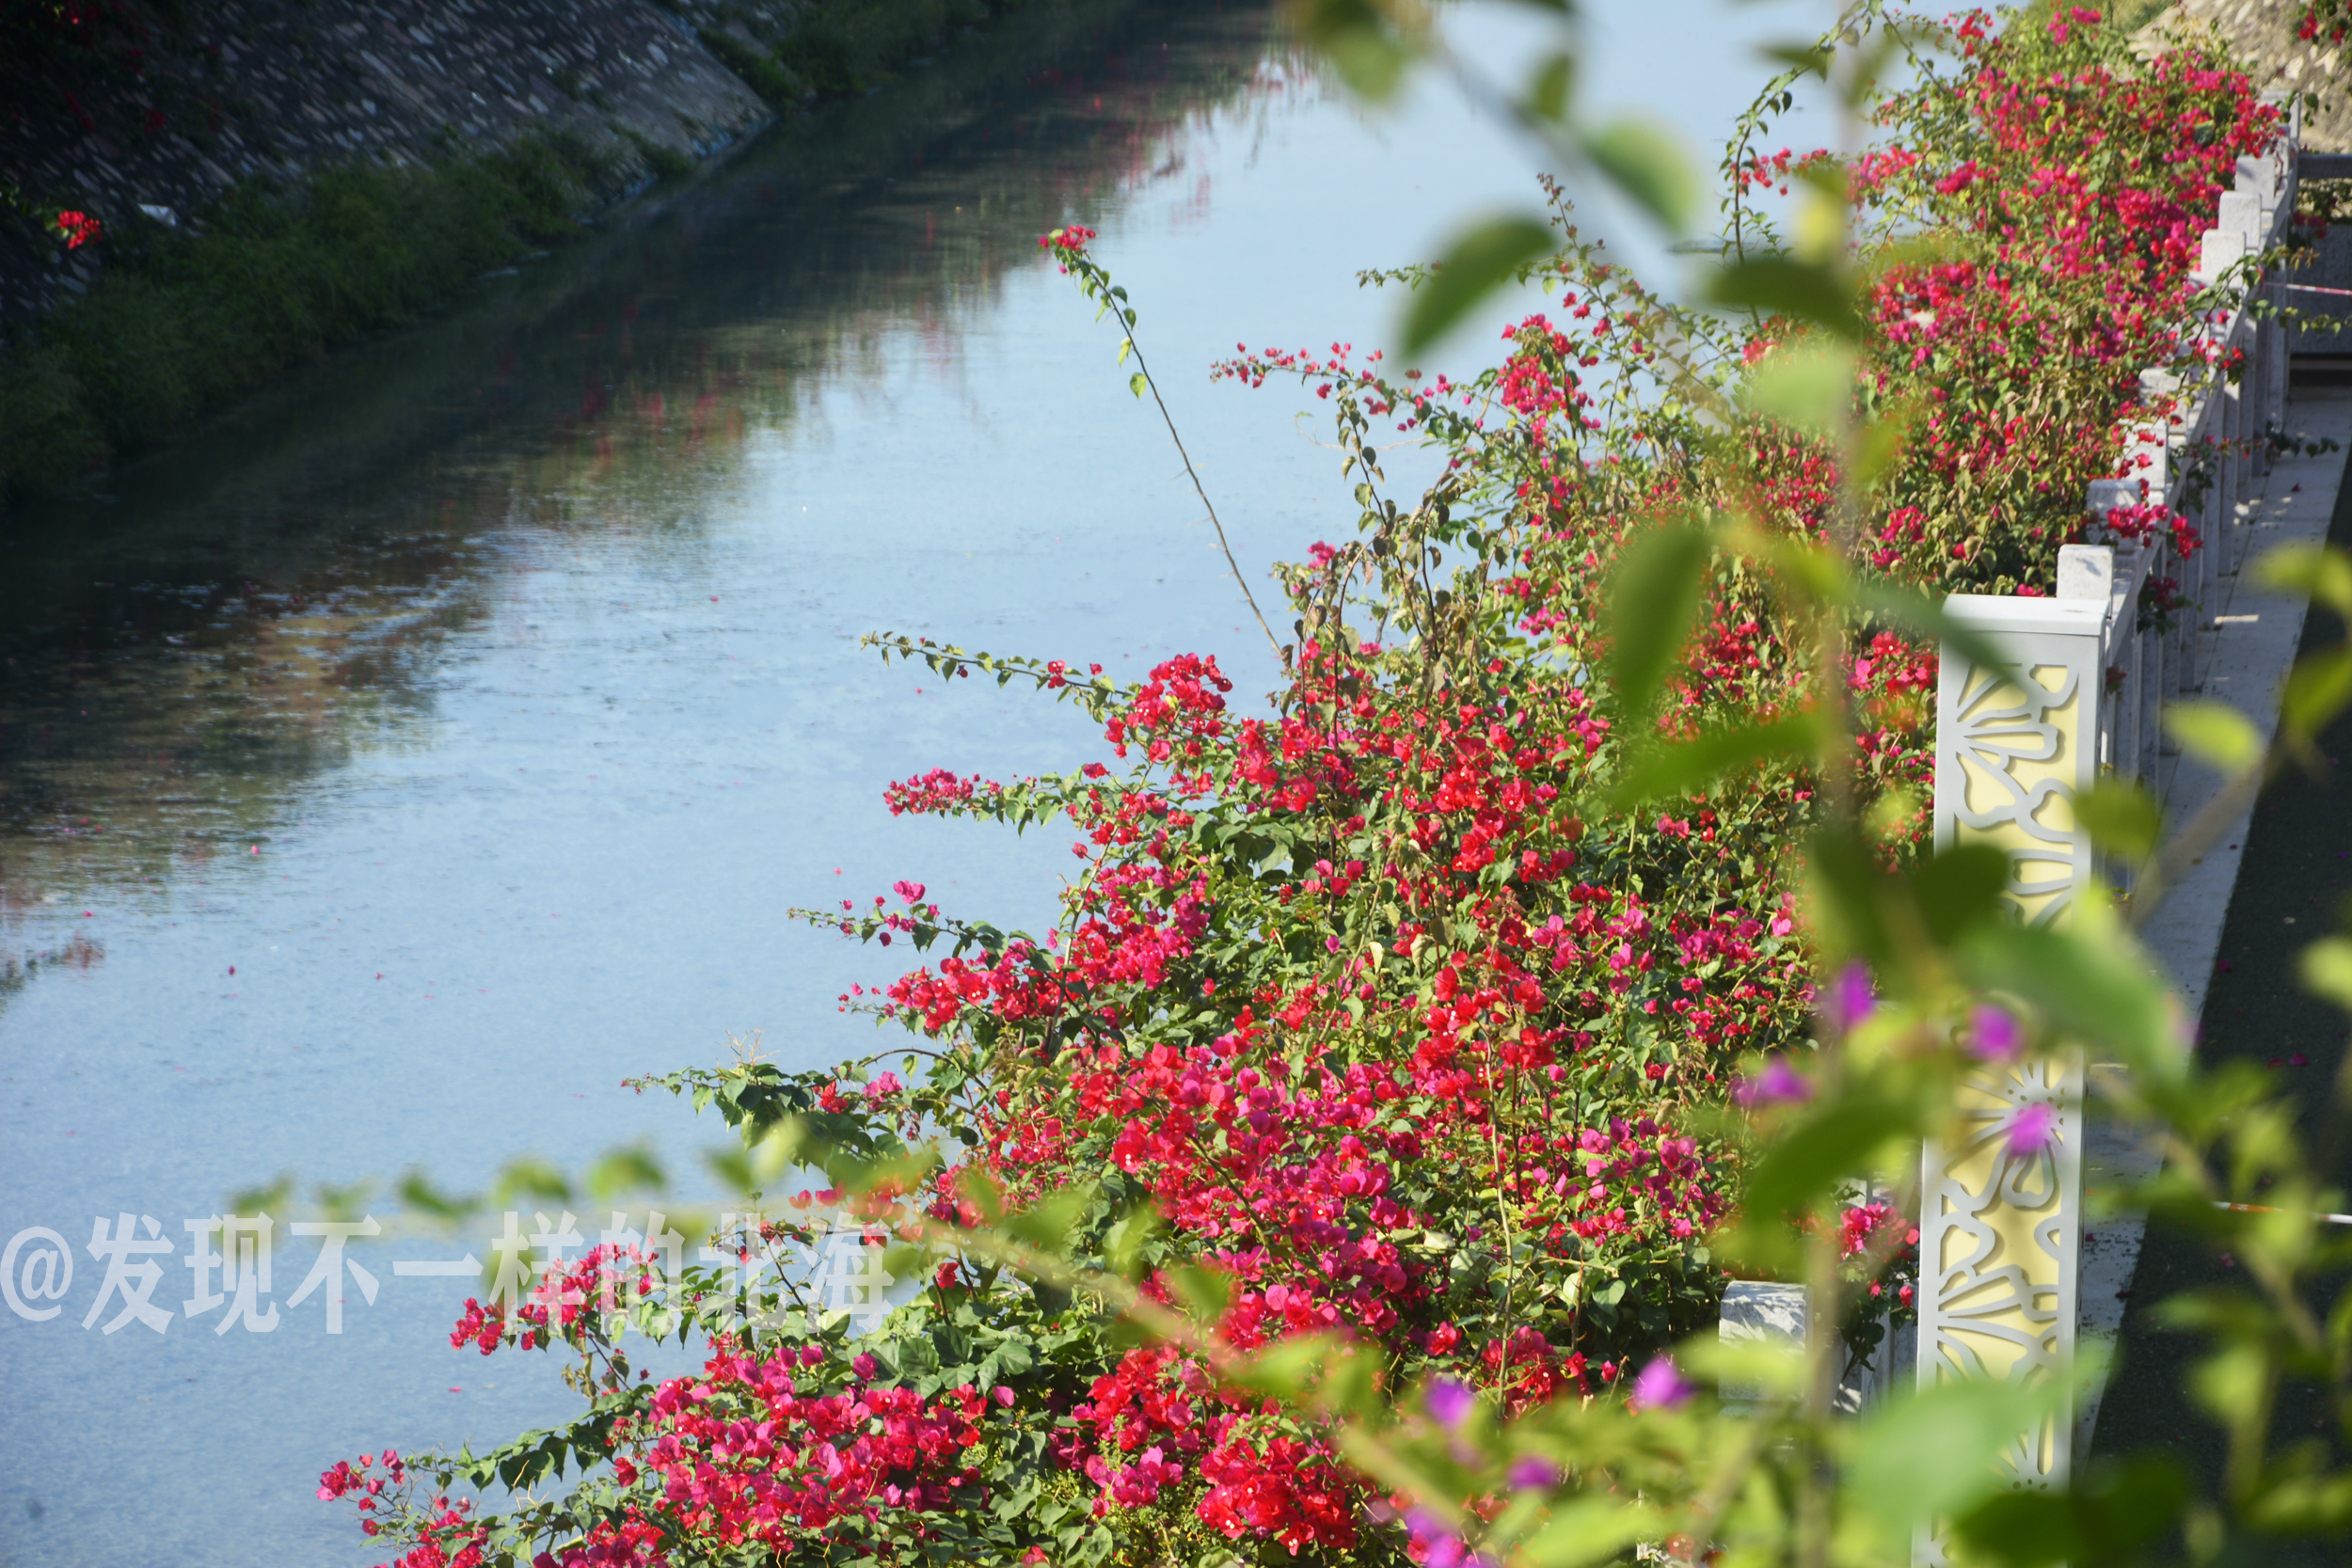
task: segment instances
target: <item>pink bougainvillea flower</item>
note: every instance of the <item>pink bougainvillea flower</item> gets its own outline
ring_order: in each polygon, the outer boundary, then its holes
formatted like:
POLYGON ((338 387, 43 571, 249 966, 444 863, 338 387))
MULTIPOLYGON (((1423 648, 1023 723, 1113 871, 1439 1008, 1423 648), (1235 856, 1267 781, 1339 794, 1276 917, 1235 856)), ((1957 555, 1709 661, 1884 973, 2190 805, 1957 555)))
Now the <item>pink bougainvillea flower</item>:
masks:
POLYGON ((2005 1063, 2014 1060, 2023 1048, 2025 1038, 2023 1027, 2013 1015, 1998 1006, 1980 1005, 1972 1011, 1967 1032, 1966 1048, 1978 1057, 1991 1062, 2005 1063))
POLYGON ((1670 1356, 1661 1355, 1651 1360, 1640 1373, 1629 1397, 1629 1407, 1636 1410, 1655 1408, 1675 1409, 1687 1402, 1695 1392, 1694 1387, 1684 1380, 1670 1356))
POLYGON ((54 220, 54 227, 64 239, 68 249, 76 249, 98 241, 103 237, 103 225, 97 217, 85 212, 69 210, 59 212, 54 220))
POLYGON ((2008 1152, 2014 1157, 2028 1157, 2040 1154, 2054 1143, 2056 1134, 2056 1109, 2047 1103, 2037 1102, 2023 1107, 2011 1120, 2008 1134, 2008 1152))
POLYGON ((1549 1460, 1535 1455, 1523 1455, 1512 1462, 1506 1472, 1509 1484, 1516 1491, 1547 1490, 1557 1485, 1562 1478, 1561 1468, 1549 1460))
POLYGON ((1432 1381, 1428 1387, 1425 1398, 1429 1412, 1449 1431, 1457 1429, 1470 1413, 1475 1403, 1475 1395, 1467 1386, 1451 1378, 1439 1378, 1432 1381))
POLYGON ((1756 1076, 1742 1081, 1734 1090, 1734 1099, 1742 1106, 1752 1108, 1763 1105, 1798 1101, 1808 1099, 1814 1090, 1811 1083, 1792 1067, 1785 1056, 1775 1055, 1770 1058, 1763 1071, 1756 1076))
POLYGON ((1821 1000, 1822 1014, 1836 1032, 1843 1034, 1860 1025, 1875 1010, 1878 1001, 1867 966, 1856 960, 1842 970, 1826 990, 1821 1000))

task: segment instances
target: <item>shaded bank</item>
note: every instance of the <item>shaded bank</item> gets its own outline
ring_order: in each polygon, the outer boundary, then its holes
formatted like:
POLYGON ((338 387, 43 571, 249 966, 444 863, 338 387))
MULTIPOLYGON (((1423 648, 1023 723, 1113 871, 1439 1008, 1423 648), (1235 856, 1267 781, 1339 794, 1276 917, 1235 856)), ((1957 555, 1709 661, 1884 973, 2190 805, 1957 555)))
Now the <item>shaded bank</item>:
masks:
POLYGON ((707 180, 486 288, 458 311, 297 371, 205 423, 199 435, 110 474, 108 496, 31 506, 0 533, 0 910, 198 876, 301 815, 300 785, 363 752, 408 747, 432 714, 438 648, 498 614, 498 577, 532 536, 561 540, 592 515, 650 557, 696 549, 707 498, 739 484, 752 450, 795 428, 822 387, 865 380, 871 342, 911 325, 946 345, 991 308, 1009 275, 1036 261, 1035 234, 1065 221, 1101 222, 1198 117, 1260 90, 1270 27, 1237 11, 1202 34, 1186 5, 1039 7, 894 93, 837 103, 777 131, 707 180), (428 515, 405 499, 422 487, 437 496, 428 515))
POLYGON ((1 173, 14 203, 0 230, 0 504, 57 491, 111 456, 139 451, 290 365, 437 312, 491 273, 577 239, 582 218, 659 181, 678 181, 782 111, 801 117, 822 98, 879 89, 898 68, 971 54, 1000 17, 1041 60, 1067 36, 1068 8, 1050 0, 822 0, 797 8, 602 0, 580 6, 514 0, 408 15, 402 0, 299 6, 256 3, 177 8, 171 17, 85 24, 90 38, 54 39, 19 22, 0 29, 0 78, 32 112, 18 118, 1 173), (72 245, 57 213, 87 213, 101 238, 72 245))

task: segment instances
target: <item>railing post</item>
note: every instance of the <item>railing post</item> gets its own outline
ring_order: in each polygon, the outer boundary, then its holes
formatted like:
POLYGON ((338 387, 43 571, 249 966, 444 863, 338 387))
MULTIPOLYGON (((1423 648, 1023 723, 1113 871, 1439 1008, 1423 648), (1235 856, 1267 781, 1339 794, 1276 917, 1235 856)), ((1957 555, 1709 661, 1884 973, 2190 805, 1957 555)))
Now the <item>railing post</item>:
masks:
MULTIPOLYGON (((2080 1249, 2083 1067, 2079 1052, 1978 1068, 1961 1088, 1958 1136, 1929 1141, 1923 1150, 1917 1377, 1923 1389, 1952 1378, 1991 1376, 2028 1382, 2067 1378, 2075 1341, 2080 1249), (2011 1131, 2031 1106, 2048 1107, 2049 1141, 2013 1149, 2011 1131)), ((1940 657, 1933 820, 1937 848, 1988 842, 2012 854, 2009 899, 2027 923, 2063 922, 2096 873, 2091 844, 2074 817, 2073 800, 2096 781, 2111 602, 2112 552, 2091 546, 2061 552, 2059 598, 1951 595, 1946 612, 1982 634, 2007 656, 2002 666, 1982 669, 1947 644, 1940 657)), ((2070 1400, 2039 1431, 2019 1433, 2007 1457, 2021 1484, 2061 1485, 2070 1474, 2074 1423, 2070 1400)), ((1943 1564, 1942 1544, 1923 1531, 1915 1553, 1919 1563, 1943 1564)))
MULTIPOLYGON (((2231 539, 2232 546, 2240 492, 2238 463, 2242 446, 2242 386, 2233 386, 2219 363, 2207 368, 2207 420, 2219 451, 2212 494, 2217 509, 2216 537, 2231 539)), ((2192 279, 2201 287, 2210 287, 2248 253, 2245 234, 2218 228, 2205 230, 2201 238, 2200 260, 2192 279)), ((2233 309, 2225 323, 2199 322, 2196 338, 2213 344, 2217 356, 2225 360, 2236 341, 2239 314, 2233 309)))
MULTIPOLYGON (((2262 280, 2247 301, 2188 325, 2185 347, 2220 357, 2194 383, 2157 369, 2141 374, 2142 404, 2176 400, 2168 416, 2128 432, 2118 479, 2094 482, 2086 499, 2093 516, 2141 502, 2191 513, 2173 450, 2212 442, 2218 461, 2192 516, 2204 548, 2185 561, 2171 539, 2151 536, 2124 547, 2070 545, 2059 551, 2056 598, 1952 595, 1946 610, 2002 652, 1998 666, 1981 669, 1948 646, 1941 650, 1935 752, 1934 838, 1939 851, 1964 843, 1992 843, 2012 856, 2009 901, 2027 923, 2061 922, 2102 872, 2072 805, 2103 773, 2143 777, 2161 795, 2160 707, 2169 687, 2191 690, 2198 679, 2198 620, 2185 618, 2172 634, 2138 627, 2140 594, 2152 573, 2172 573, 2201 618, 2233 562, 2239 504, 2269 471, 2267 438, 2285 420, 2289 339, 2251 308, 2270 285, 2262 280), (2228 382, 2226 357, 2242 344, 2247 357, 2236 387, 2228 382), (2108 690, 2111 666, 2123 685, 2108 690)), ((1958 1136, 1923 1148, 1917 1378, 1923 1389, 1955 1377, 2063 1378, 2075 1347, 2079 1288, 2084 1069, 2078 1053, 1977 1069, 1961 1087, 1958 1136), (2023 1111, 2047 1105, 2051 1138, 2038 1148, 2010 1137, 2023 1111)), ((2288 131, 2259 156, 2243 159, 2201 242, 2195 281, 2205 287, 2276 239, 2296 206, 2300 100, 2288 131)), ((2019 1434, 2008 1457, 2021 1485, 2063 1485, 2072 1467, 2072 1400, 2039 1431, 2019 1434)), ((1923 1565, 1946 1562, 1941 1543, 1923 1530, 1914 1555, 1923 1565)))

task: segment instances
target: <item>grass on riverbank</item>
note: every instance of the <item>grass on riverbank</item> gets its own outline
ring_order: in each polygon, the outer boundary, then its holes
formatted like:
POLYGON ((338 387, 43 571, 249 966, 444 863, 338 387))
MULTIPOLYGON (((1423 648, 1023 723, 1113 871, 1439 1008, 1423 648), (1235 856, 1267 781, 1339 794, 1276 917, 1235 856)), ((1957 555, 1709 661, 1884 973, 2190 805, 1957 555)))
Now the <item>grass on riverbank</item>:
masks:
MULTIPOLYGON (((410 323, 448 305, 485 271, 578 233, 574 215, 597 204, 615 181, 581 148, 542 137, 420 169, 358 164, 322 172, 300 187, 240 184, 183 231, 135 219, 108 228, 106 267, 87 295, 58 309, 0 356, 0 513, 12 501, 56 492, 110 457, 141 450, 281 370, 375 331, 410 323)), ((813 0, 795 8, 704 7, 664 0, 691 21, 720 60, 775 105, 869 90, 964 27, 982 24, 1025 0, 813 0)), ((640 139, 640 153, 665 179, 690 171, 681 157, 640 139)))
POLYGON ((0 499, 53 492, 106 457, 151 444, 189 419, 287 367, 373 331, 412 321, 445 303, 485 271, 568 235, 605 174, 583 150, 532 138, 481 156, 419 168, 359 164, 324 171, 299 191, 251 182, 236 186, 185 231, 146 222, 110 231, 108 266, 87 295, 54 314, 0 361, 0 499))
POLYGON ((757 8, 723 8, 750 39, 724 28, 703 24, 696 29, 708 49, 770 103, 785 106, 811 94, 829 96, 866 91, 889 80, 896 68, 927 53, 956 29, 982 24, 1018 0, 816 0, 790 11, 781 24, 757 8))

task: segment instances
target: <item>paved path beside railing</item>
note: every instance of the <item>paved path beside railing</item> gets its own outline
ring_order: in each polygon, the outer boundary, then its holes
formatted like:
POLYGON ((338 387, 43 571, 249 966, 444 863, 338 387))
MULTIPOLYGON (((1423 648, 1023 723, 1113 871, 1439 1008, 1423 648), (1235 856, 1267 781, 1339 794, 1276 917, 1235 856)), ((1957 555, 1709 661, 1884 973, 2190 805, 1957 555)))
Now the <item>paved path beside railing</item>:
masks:
MULTIPOLYGON (((2315 1101, 2326 1097, 2341 1045, 2339 1018, 2322 1054, 2309 1040, 2272 1038, 2271 1013, 2243 999, 2229 1000, 2221 1013, 2207 1005, 2216 982, 2233 983, 2238 963, 2258 964, 2277 980, 2264 995, 2293 993, 2294 956, 2330 925, 2335 911, 2283 907, 2278 868, 2260 855, 2352 852, 2352 786, 2318 796, 2323 845, 2272 827, 2310 787, 2289 782, 2258 803, 2252 827, 2242 817, 2171 895, 2142 934, 2199 1019, 2204 1054, 2285 1059, 2300 1052, 2312 1066, 2289 1069, 2315 1101), (2233 960, 2233 970, 2217 974, 2217 959, 2233 960)), ((2076 1452, 2087 1452, 2107 1409, 2107 1452, 2175 1438, 2178 1422, 2190 1420, 2180 1389, 2188 1340, 2161 1337, 2146 1308, 2176 1290, 2176 1253, 2198 1243, 2147 1241, 2141 1217, 2092 1218, 2084 1234, 2078 1326, 2082 1348, 2122 1352, 2124 1374, 2078 1410, 2076 1452), (2169 1259, 2163 1279, 2142 1277, 2142 1255, 2161 1249, 2169 1259)), ((2306 606, 2300 598, 2262 593, 2243 572, 2222 576, 2199 628, 2201 695, 2240 708, 2266 739, 2275 729, 2279 687, 2302 641, 2306 606)), ((2352 504, 2340 505, 2347 454, 2342 449, 2317 456, 2280 459, 2245 512, 2233 568, 2283 544, 2328 538, 2352 548, 2352 504)), ((2154 1169, 2152 1156, 2095 1119, 2087 1141, 2086 1196, 2095 1215, 2102 1191, 2154 1169)), ((2287 405, 2286 430, 2303 439, 2326 437, 2352 449, 2352 388, 2296 388, 2287 405)), ((2211 798, 2221 781, 2195 762, 2166 756, 2159 779, 2169 826, 2185 823, 2211 798)), ((2352 756, 2352 735, 2335 740, 2338 755, 2352 756)))

